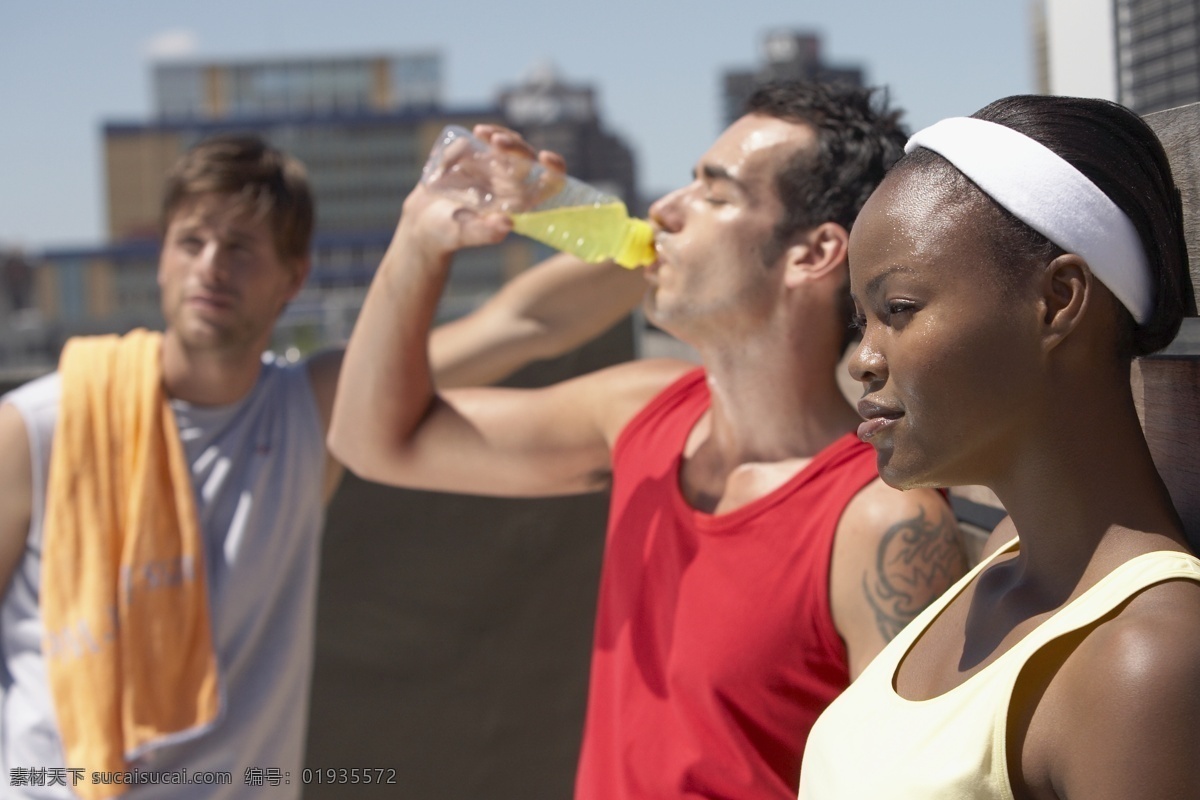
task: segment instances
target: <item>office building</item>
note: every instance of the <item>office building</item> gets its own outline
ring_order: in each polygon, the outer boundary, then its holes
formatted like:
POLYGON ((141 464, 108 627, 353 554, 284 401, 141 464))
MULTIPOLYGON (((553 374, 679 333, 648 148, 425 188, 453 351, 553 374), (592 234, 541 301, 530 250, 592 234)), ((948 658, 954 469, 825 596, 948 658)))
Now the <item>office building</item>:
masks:
POLYGON ((863 70, 859 67, 830 65, 822 58, 820 37, 812 33, 789 30, 774 30, 763 37, 760 64, 757 68, 726 71, 723 77, 723 128, 741 116, 746 101, 759 86, 775 80, 802 80, 849 84, 855 86, 863 86, 863 70))
POLYGON ((1200 0, 1116 0, 1115 5, 1117 39, 1116 45, 1120 101, 1138 113, 1143 114, 1200 101, 1200 0))
POLYGON ((161 120, 256 118, 277 115, 297 116, 370 112, 383 113, 404 109, 437 108, 441 102, 441 58, 436 52, 415 54, 229 61, 225 62, 168 62, 155 65, 152 78, 156 112, 161 120))
POLYGON ((1087 97, 1116 100, 1118 95, 1117 80, 1115 19, 1112 0, 1041 0, 1031 3, 1031 23, 1033 30, 1037 91, 1046 94, 1087 97))

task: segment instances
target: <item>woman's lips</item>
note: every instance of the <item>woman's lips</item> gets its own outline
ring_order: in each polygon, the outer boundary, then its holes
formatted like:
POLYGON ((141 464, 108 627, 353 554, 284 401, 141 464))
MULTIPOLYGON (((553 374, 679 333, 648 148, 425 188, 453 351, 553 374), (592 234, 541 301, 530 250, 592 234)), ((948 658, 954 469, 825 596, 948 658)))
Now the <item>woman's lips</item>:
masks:
POLYGON ((859 425, 857 432, 858 437, 863 441, 867 441, 881 431, 885 429, 897 421, 900 417, 887 417, 881 416, 868 419, 859 425))
POLYGON ((858 428, 857 434, 860 440, 867 441, 890 426, 903 416, 903 411, 864 399, 858 402, 858 412, 865 420, 858 428))

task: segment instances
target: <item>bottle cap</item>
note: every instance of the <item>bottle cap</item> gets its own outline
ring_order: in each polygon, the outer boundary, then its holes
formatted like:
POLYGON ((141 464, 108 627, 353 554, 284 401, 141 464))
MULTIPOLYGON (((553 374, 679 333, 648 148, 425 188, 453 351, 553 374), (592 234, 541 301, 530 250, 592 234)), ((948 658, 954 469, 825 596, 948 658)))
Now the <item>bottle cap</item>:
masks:
POLYGON ((652 226, 646 221, 632 217, 628 221, 625 233, 618 251, 615 255, 614 260, 617 264, 628 269, 632 269, 651 264, 656 260, 657 256, 654 246, 654 232, 652 226))

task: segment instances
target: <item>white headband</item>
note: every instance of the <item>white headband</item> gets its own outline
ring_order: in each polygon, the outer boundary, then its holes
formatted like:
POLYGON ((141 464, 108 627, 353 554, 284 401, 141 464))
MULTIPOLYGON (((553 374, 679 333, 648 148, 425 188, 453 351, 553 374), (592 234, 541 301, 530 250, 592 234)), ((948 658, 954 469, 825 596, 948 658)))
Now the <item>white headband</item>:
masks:
POLYGON ((1146 255, 1139 235, 1130 219, 1110 198, 1077 169, 1042 144, 1008 127, 975 118, 947 118, 912 135, 905 147, 906 154, 921 146, 941 155, 1001 206, 1058 246, 1085 259, 1094 275, 1122 302, 1140 325, 1151 316, 1154 296, 1146 255))

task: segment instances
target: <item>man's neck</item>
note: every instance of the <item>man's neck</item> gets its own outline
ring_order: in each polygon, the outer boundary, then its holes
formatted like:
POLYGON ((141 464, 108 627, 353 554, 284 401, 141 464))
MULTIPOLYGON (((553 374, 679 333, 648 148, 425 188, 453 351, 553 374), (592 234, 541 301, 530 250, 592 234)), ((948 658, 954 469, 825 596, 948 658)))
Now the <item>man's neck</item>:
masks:
POLYGON ((234 403, 246 396, 256 383, 262 368, 261 348, 248 348, 238 351, 190 348, 169 330, 164 336, 162 354, 165 390, 169 397, 202 406, 216 406, 234 403))
POLYGON ((790 343, 778 336, 701 350, 712 398, 710 435, 726 456, 737 463, 778 461, 791 458, 810 457, 843 434, 854 429, 861 420, 840 389, 835 374, 838 363, 831 346, 824 347, 822 342, 790 343))
POLYGON ((843 395, 834 376, 835 359, 809 356, 795 348, 768 347, 769 352, 743 347, 702 353, 712 400, 710 410, 701 418, 686 442, 681 482, 685 496, 693 507, 713 513, 725 513, 761 497, 786 482, 823 449, 857 426, 860 418, 843 395))

